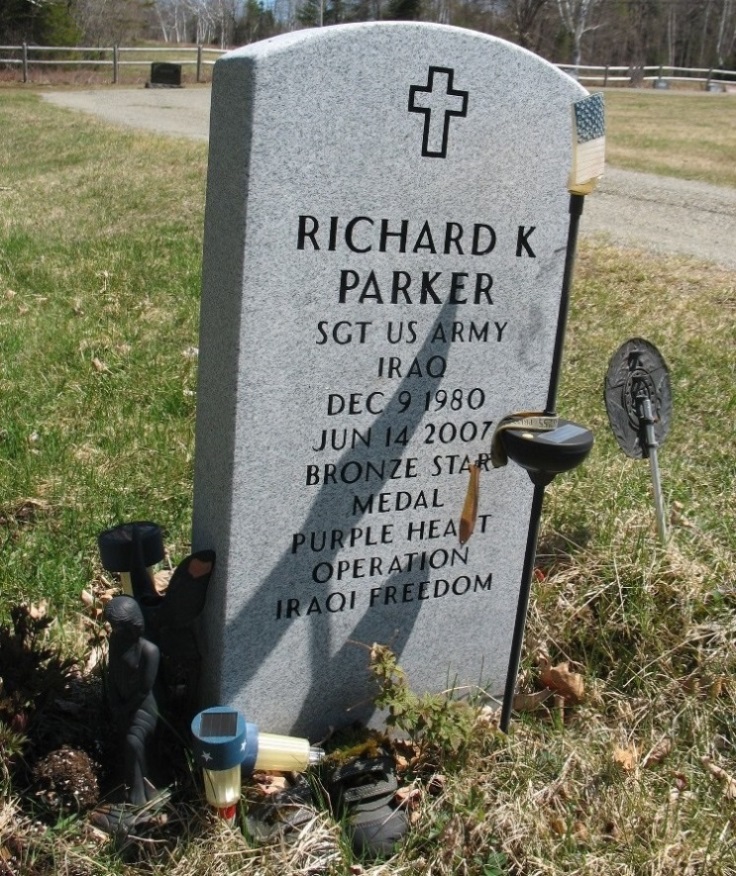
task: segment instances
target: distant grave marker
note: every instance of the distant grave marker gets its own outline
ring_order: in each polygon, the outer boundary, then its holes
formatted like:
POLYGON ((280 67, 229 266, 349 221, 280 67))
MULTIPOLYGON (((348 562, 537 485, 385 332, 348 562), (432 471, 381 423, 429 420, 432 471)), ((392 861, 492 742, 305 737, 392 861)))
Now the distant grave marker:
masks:
POLYGON ((146 87, 182 87, 182 65, 168 62, 153 62, 151 66, 150 80, 146 83, 146 87))
POLYGON ((367 650, 374 641, 393 647, 415 690, 502 693, 506 684, 523 570, 536 538, 532 482, 516 464, 493 470, 490 443, 499 420, 516 411, 543 411, 558 361, 553 362, 568 229, 568 178, 572 165, 572 105, 588 93, 572 79, 520 47, 470 31, 426 24, 378 23, 300 31, 232 52, 214 65, 200 342, 193 548, 214 548, 218 559, 207 605, 208 700, 240 709, 268 730, 320 737, 327 728, 372 716, 367 650), (473 536, 462 545, 459 522, 474 462, 479 491, 473 536))

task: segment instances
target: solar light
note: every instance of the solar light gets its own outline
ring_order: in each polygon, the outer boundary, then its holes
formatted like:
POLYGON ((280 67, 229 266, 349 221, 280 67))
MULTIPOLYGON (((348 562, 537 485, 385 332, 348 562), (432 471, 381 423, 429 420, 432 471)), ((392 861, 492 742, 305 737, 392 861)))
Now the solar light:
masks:
POLYGON ((241 713, 226 707, 213 707, 197 714, 191 725, 196 759, 203 769, 206 800, 216 808, 220 816, 229 821, 234 819, 241 791, 241 772, 251 773, 255 770, 286 772, 291 771, 299 772, 322 760, 325 752, 317 746, 312 746, 307 739, 260 732, 255 724, 247 722, 241 713))
POLYGON ((191 726, 194 739, 194 749, 197 762, 202 766, 206 799, 208 803, 216 808, 220 816, 230 822, 234 819, 241 792, 241 768, 248 745, 247 735, 248 727, 244 718, 240 713, 226 708, 216 707, 199 713, 194 719, 191 726))
POLYGON ((591 450, 594 438, 592 432, 583 426, 554 417, 520 417, 516 421, 511 416, 506 423, 502 423, 496 431, 508 457, 526 470, 535 485, 547 486, 556 475, 570 470, 582 463, 591 450), (535 421, 549 421, 540 427, 535 421))
POLYGON ((136 598, 149 595, 153 588, 152 577, 156 565, 164 559, 165 554, 161 529, 157 524, 147 521, 122 524, 98 534, 98 545, 102 564, 105 569, 119 574, 123 593, 136 598))

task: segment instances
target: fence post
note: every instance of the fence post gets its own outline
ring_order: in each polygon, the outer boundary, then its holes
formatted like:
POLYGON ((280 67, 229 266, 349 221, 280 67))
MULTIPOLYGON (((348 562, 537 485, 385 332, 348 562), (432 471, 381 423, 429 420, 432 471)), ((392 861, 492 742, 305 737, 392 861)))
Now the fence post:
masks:
POLYGON ((23 83, 28 83, 28 47, 26 42, 23 42, 22 47, 22 63, 23 83))
POLYGON ((113 47, 113 84, 118 84, 118 78, 119 74, 118 67, 118 47, 116 43, 113 47))
POLYGON ((201 84, 202 80, 201 78, 202 66, 202 47, 201 43, 197 45, 196 77, 196 82, 201 84))
POLYGON ((607 87, 607 83, 609 70, 609 65, 606 65, 604 73, 604 80, 603 87, 607 87))
POLYGON ((707 93, 710 89, 710 86, 713 73, 713 68, 711 67, 708 72, 707 78, 705 86, 705 90, 707 93))

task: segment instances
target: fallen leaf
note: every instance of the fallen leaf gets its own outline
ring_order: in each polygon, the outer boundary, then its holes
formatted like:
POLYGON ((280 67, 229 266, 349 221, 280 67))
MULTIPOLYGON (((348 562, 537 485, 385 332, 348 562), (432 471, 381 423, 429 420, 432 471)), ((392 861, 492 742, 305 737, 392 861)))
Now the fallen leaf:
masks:
POLYGON ((636 747, 633 743, 625 747, 618 746, 614 749, 613 756, 614 763, 621 767, 625 772, 631 772, 636 768, 638 760, 638 752, 636 747))
POLYGON ((668 737, 664 737, 648 752, 642 760, 642 768, 652 767, 662 762, 671 752, 673 748, 673 741, 668 737))
POLYGON ((724 688, 724 679, 721 677, 717 677, 710 682, 708 693, 709 699, 717 699, 722 695, 724 688))
POLYGON ((398 739, 394 741, 394 754, 398 764, 405 764, 406 767, 415 762, 420 755, 421 751, 419 746, 407 739, 398 739))
POLYGON ((669 799, 671 803, 677 803, 682 800, 694 797, 693 793, 688 790, 688 780, 684 773, 680 772, 674 772, 674 787, 671 788, 669 792, 669 799))
POLYGON ((547 688, 543 690, 529 694, 518 693, 514 696, 512 706, 514 711, 519 712, 533 712, 539 709, 552 695, 552 691, 547 688))
POLYGON ((561 663, 556 666, 551 666, 548 658, 544 655, 539 655, 538 661, 541 683, 554 692, 560 694, 568 703, 580 703, 584 698, 584 680, 581 674, 571 671, 568 661, 561 663))
POLYGON ((284 776, 269 774, 267 773, 257 772, 253 774, 253 782, 257 785, 259 790, 266 795, 274 794, 284 790, 288 787, 288 782, 284 776))
POLYGON ((729 799, 736 799, 736 779, 721 767, 712 762, 711 758, 707 756, 702 756, 701 761, 704 765, 714 777, 724 782, 724 795, 729 799))
POLYGON ((92 364, 96 371, 100 373, 109 373, 110 370, 108 366, 98 358, 94 357, 92 360, 92 364))
POLYGON ((168 588, 169 583, 173 573, 171 570, 159 570, 153 574, 154 587, 157 593, 161 595, 165 594, 168 588))
POLYGON ((419 788, 412 785, 398 788, 394 795, 394 800, 396 805, 408 809, 414 809, 418 807, 421 799, 421 792, 419 788))
POLYGON ((685 774, 681 772, 676 772, 674 775, 675 783, 676 787, 679 791, 683 791, 687 789, 689 785, 687 778, 685 774))
POLYGON ((548 820, 549 826, 554 833, 559 836, 565 836, 567 832, 567 827, 565 821, 558 815, 553 815, 548 820))
POLYGON ((589 839, 589 832, 585 824, 580 821, 576 821, 573 826, 573 834, 576 839, 580 842, 587 842, 589 839))
POLYGON ((394 757, 397 769, 397 770, 402 773, 406 771, 409 767, 410 764, 409 759, 402 755, 398 754, 394 757))

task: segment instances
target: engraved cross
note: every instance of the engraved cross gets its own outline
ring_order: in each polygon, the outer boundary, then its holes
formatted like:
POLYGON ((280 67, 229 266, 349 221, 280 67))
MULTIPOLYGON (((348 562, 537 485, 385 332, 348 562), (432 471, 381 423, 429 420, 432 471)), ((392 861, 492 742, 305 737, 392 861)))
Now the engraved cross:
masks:
POLYGON ((429 66, 427 85, 410 85, 408 112, 424 113, 424 127, 422 149, 422 156, 446 158, 450 120, 452 116, 463 117, 467 116, 468 92, 454 89, 453 84, 454 70, 450 68, 429 66))

